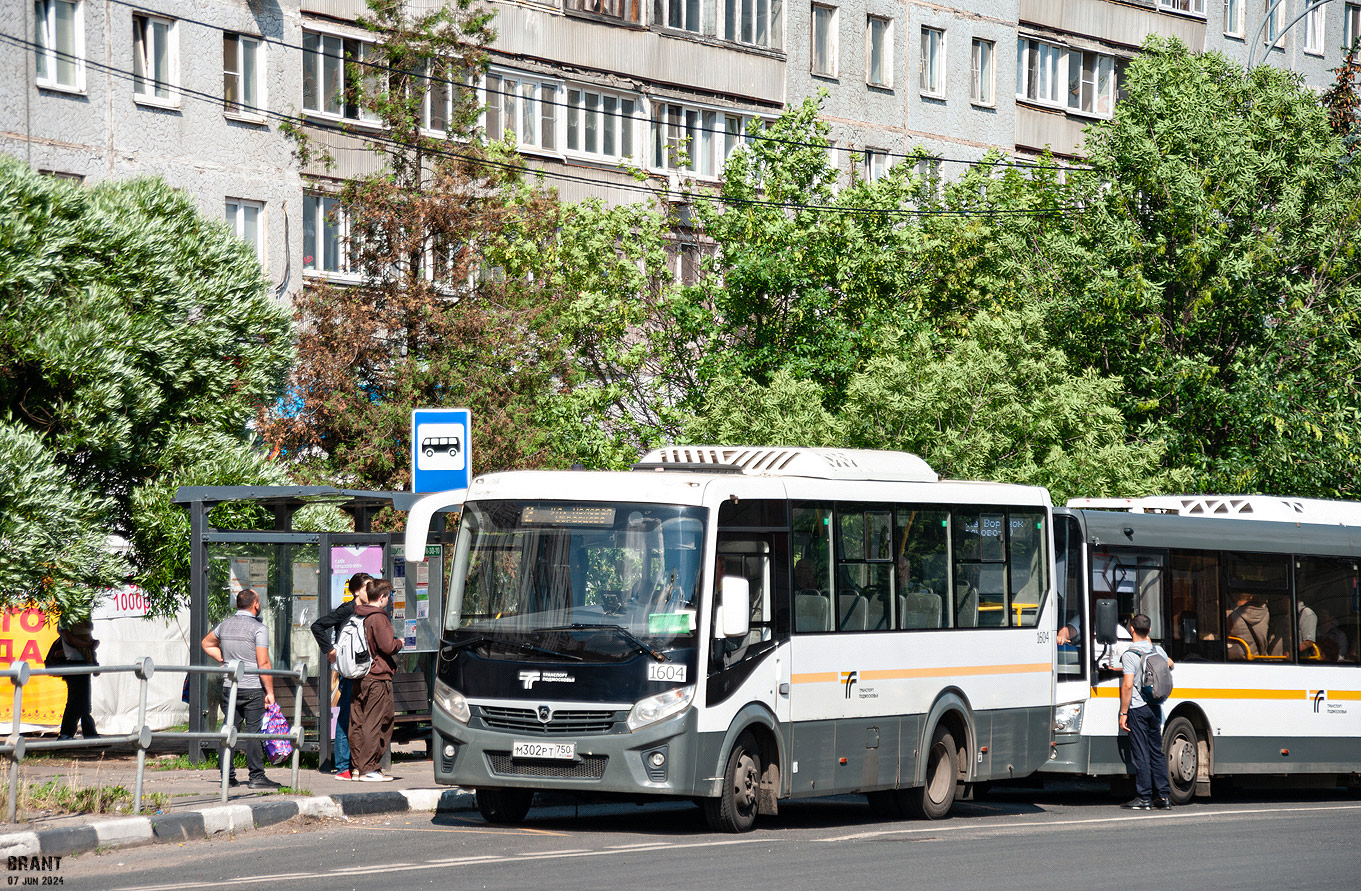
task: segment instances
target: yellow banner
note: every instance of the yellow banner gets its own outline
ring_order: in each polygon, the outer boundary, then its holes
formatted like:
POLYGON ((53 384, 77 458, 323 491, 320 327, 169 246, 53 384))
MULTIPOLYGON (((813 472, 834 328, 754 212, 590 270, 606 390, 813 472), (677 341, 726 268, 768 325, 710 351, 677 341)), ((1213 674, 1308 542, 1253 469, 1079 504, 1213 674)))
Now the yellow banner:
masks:
MULTIPOLYGON (((32 669, 44 667, 47 652, 57 637, 57 621, 55 616, 50 617, 40 609, 6 609, 0 619, 0 669, 18 661, 27 661, 32 669)), ((23 692, 21 723, 37 725, 59 725, 66 702, 66 685, 60 678, 39 677, 30 679, 23 692)), ((13 699, 13 685, 0 680, 0 722, 8 724, 12 721, 13 699)))

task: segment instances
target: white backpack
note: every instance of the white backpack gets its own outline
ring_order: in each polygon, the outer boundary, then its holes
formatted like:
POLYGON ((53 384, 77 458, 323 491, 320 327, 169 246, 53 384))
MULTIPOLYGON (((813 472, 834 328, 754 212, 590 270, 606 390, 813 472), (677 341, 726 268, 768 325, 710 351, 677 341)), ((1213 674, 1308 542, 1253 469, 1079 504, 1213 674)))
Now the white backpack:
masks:
POLYGON ((372 664, 372 657, 367 645, 363 618, 357 615, 349 618, 339 631, 336 641, 337 669, 340 675, 348 679, 358 679, 368 674, 372 664))

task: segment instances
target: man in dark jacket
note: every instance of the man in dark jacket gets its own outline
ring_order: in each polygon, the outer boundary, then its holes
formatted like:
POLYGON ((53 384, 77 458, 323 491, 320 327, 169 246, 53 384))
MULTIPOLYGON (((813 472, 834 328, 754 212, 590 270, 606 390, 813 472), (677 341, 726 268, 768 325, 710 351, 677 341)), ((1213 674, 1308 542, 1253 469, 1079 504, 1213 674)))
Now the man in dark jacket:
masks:
POLYGON ((368 648, 373 657, 369 672, 355 682, 351 709, 350 740, 352 751, 352 772, 357 779, 368 782, 381 782, 393 779, 379 771, 381 759, 390 741, 395 716, 392 681, 396 666, 395 655, 402 649, 403 641, 393 635, 392 623, 386 612, 393 586, 387 580, 376 580, 368 590, 368 602, 357 605, 355 613, 363 618, 368 648))
MULTIPOLYGON (((346 586, 353 599, 345 601, 329 613, 312 623, 311 630, 321 650, 326 656, 330 666, 334 666, 336 662, 335 639, 340 629, 354 615, 357 604, 366 602, 366 592, 373 579, 369 574, 361 572, 352 576, 346 586)), ((348 738, 351 710, 353 684, 351 679, 340 676, 338 681, 339 697, 337 704, 339 708, 333 745, 333 760, 337 780, 352 780, 351 765, 351 749, 348 738)))

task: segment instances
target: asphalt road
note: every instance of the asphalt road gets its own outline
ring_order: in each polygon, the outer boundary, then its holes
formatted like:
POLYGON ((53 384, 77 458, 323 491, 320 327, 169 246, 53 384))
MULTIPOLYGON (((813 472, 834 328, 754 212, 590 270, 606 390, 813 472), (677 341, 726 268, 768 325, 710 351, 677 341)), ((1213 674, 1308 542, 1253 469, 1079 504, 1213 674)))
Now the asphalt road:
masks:
POLYGON ((687 803, 538 806, 519 828, 489 826, 477 814, 376 818, 248 833, 234 839, 135 849, 64 859, 60 873, 66 889, 190 891, 194 889, 270 889, 274 891, 338 891, 342 889, 590 889, 777 889, 781 891, 857 891, 877 889, 1028 889, 1132 887, 1143 889, 1348 889, 1361 887, 1361 800, 1343 793, 1240 794, 1165 812, 1122 811, 1104 790, 1074 788, 1056 791, 1006 791, 980 802, 959 803, 951 819, 936 822, 876 821, 861 798, 846 797, 783 805, 779 817, 763 818, 749 835, 715 835, 706 829, 699 809, 687 803))

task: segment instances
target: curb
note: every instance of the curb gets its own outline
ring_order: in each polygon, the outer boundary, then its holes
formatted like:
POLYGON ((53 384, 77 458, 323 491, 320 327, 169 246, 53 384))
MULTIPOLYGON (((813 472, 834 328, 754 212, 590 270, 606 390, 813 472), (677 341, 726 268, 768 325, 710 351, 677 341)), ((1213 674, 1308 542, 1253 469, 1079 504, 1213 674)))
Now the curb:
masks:
POLYGON ((476 810, 474 793, 460 789, 427 788, 346 794, 212 807, 178 813, 97 820, 85 825, 37 831, 0 834, 0 858, 19 856, 62 856, 83 854, 101 848, 114 848, 205 839, 223 833, 250 831, 295 819, 341 818, 389 813, 428 812, 440 813, 476 810))

